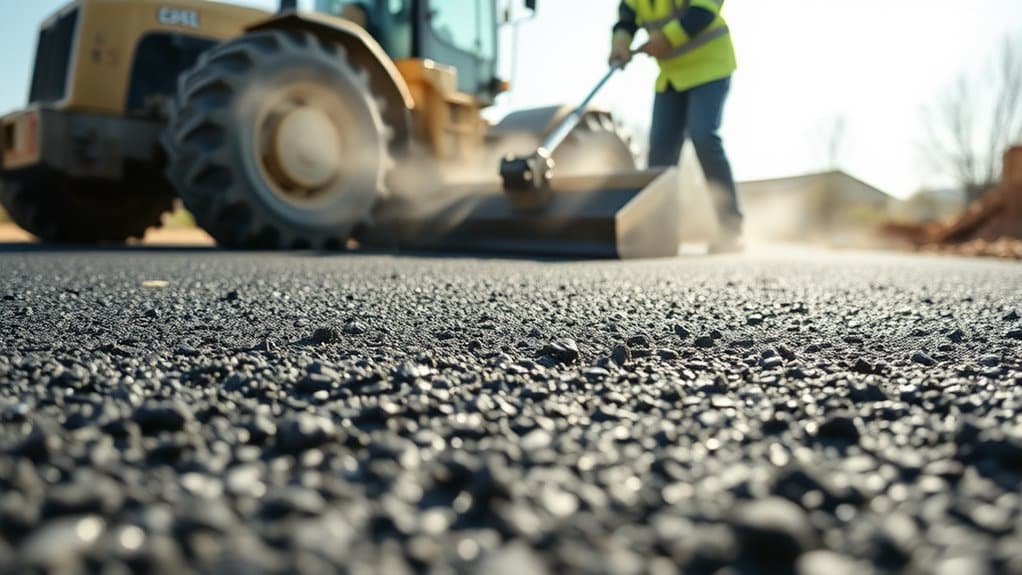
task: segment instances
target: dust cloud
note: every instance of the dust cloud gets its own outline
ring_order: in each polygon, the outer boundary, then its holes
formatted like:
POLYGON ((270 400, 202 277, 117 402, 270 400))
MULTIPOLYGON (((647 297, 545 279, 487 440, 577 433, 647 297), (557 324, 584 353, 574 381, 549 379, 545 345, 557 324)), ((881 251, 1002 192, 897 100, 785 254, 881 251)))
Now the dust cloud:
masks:
MULTIPOLYGON (((818 248, 861 249, 891 248, 891 240, 880 233, 880 225, 889 214, 890 206, 869 206, 855 200, 845 198, 828 178, 834 174, 819 174, 820 181, 807 184, 786 184, 782 182, 764 189, 761 183, 738 183, 739 198, 744 212, 743 240, 750 252, 772 251, 779 246, 798 246, 818 248)), ((715 204, 724 197, 724 192, 707 183, 690 142, 684 148, 680 165, 680 188, 682 207, 682 238, 685 243, 703 244, 712 242, 718 232, 715 204)))

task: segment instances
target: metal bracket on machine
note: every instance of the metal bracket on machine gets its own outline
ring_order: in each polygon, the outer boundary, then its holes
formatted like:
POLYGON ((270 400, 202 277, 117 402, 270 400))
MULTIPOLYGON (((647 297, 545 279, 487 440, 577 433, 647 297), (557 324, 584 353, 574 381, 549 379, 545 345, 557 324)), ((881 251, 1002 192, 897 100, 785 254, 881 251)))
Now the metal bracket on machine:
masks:
POLYGON ((518 157, 508 157, 502 160, 500 170, 504 190, 513 209, 520 212, 536 212, 541 210, 549 203, 551 193, 550 182, 555 164, 548 151, 541 147, 532 156, 518 157))
POLYGON ((552 156, 582 119, 590 103, 615 73, 623 68, 624 64, 614 63, 607 72, 574 111, 563 119, 536 151, 529 155, 517 157, 510 156, 501 160, 500 173, 503 183, 503 188, 513 208, 517 211, 529 212, 543 209, 550 202, 550 183, 555 165, 552 156))

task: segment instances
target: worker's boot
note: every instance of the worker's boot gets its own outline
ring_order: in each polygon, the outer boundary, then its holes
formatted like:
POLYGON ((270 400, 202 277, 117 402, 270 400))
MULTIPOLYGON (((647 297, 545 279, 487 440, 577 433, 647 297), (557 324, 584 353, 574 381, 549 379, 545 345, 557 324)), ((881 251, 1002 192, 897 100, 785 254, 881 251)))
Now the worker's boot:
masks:
POLYGON ((740 222, 734 222, 722 225, 715 240, 711 242, 708 248, 708 253, 712 255, 717 255, 742 252, 746 248, 742 236, 742 226, 740 222))

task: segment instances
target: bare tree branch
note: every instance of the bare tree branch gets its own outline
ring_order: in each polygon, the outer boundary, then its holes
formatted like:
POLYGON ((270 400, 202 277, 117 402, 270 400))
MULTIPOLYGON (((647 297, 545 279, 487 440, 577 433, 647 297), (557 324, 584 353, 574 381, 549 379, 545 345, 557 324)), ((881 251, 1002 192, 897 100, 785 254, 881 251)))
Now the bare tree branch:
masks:
POLYGON ((952 87, 937 100, 936 107, 927 109, 923 115, 926 144, 921 147, 922 153, 942 171, 952 177, 968 195, 970 200, 977 198, 996 183, 1000 176, 1002 154, 1009 146, 1022 141, 1022 41, 1006 39, 981 78, 984 82, 977 84, 973 71, 962 73, 952 87))
POLYGON ((827 145, 828 161, 830 170, 837 170, 840 166, 840 158, 844 145, 847 123, 844 115, 836 115, 829 129, 827 145))
POLYGON ((1016 40, 1007 40, 1004 47, 1004 61, 1002 65, 1002 72, 1006 78, 1004 92, 1006 99, 1005 105, 1009 112, 1004 125, 1005 141, 1006 146, 1013 144, 1022 143, 1022 41, 1016 40))
POLYGON ((988 157, 986 176, 992 181, 998 177, 1001 156, 1006 148, 1015 140, 1022 121, 1022 115, 1019 111, 1022 96, 1022 57, 1017 46, 1009 38, 1002 44, 995 70, 995 99, 990 147, 987 151, 988 157))

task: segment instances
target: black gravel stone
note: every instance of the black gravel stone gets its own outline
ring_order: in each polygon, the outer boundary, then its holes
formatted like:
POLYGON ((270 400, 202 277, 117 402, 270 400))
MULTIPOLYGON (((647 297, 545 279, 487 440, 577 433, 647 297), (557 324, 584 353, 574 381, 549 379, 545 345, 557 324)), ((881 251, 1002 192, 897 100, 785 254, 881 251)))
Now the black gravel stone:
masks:
POLYGON ((733 342, 733 345, 743 348, 747 349, 751 348, 755 345, 755 341, 751 338, 745 337, 737 339, 733 342))
POLYGON ((186 544, 190 544, 189 539, 197 535, 204 535, 218 537, 228 534, 237 529, 238 517, 230 507, 222 499, 215 499, 192 497, 185 497, 176 506, 176 513, 172 528, 177 538, 186 544))
POLYGON ((538 353, 539 356, 546 356, 562 364, 571 364, 577 362, 580 357, 578 345, 573 339, 562 339, 546 345, 541 348, 538 353))
POLYGON ((876 367, 864 359, 858 358, 852 368, 852 370, 857 373, 864 374, 872 374, 876 372, 876 367))
POLYGON ((670 349, 661 349, 657 351, 657 354, 661 360, 666 361, 670 361, 680 358, 679 354, 675 351, 670 349))
POLYGON ((11 456, 23 457, 31 461, 38 463, 47 461, 53 453, 57 452, 62 448, 63 442, 58 434, 42 426, 34 426, 29 434, 15 444, 10 451, 11 456))
POLYGON ((978 363, 983 366, 990 367, 995 367, 1001 364, 1001 360, 1000 356, 993 354, 987 354, 979 358, 978 363))
POLYGON ((646 334, 638 334, 627 339, 626 344, 632 348, 650 349, 653 345, 652 341, 646 334))
POLYGON ((771 486, 771 493, 786 499, 801 506, 813 509, 824 509, 832 512, 841 504, 859 505, 862 501, 861 493, 854 488, 834 480, 834 477, 821 470, 813 469, 805 466, 793 464, 779 471, 775 476, 771 486))
POLYGON ((329 376, 318 373, 309 373, 296 384, 295 389, 303 393, 315 393, 321 391, 328 391, 332 388, 334 380, 329 376))
POLYGON ((13 423, 26 421, 28 415, 31 411, 31 407, 24 403, 14 403, 3 408, 0 412, 0 422, 13 423))
POLYGON ((431 373, 431 369, 427 366, 416 362, 403 362, 394 370, 393 375, 396 380, 403 382, 411 382, 427 376, 431 373))
POLYGON ((628 346, 619 344, 615 345, 611 353, 611 359, 617 364, 621 366, 627 365, 632 360, 632 354, 628 346))
POLYGON ((918 527, 910 518, 900 514, 893 514, 883 520, 882 524, 872 530, 867 553, 876 565, 886 570, 895 570, 902 569, 910 562, 914 550, 918 544, 918 527))
POLYGON ((791 349, 787 345, 781 344, 776 348, 778 353, 784 360, 789 361, 793 361, 797 358, 797 354, 791 349))
POLYGON ((1004 469, 1022 473, 1022 435, 1013 436, 997 431, 984 436, 974 447, 977 454, 995 461, 1004 469))
POLYGON ((116 419, 107 422, 101 426, 101 430, 111 437, 119 439, 130 438, 141 434, 141 429, 139 425, 131 420, 121 419, 116 419))
POLYGON ((360 335, 364 334, 368 332, 368 327, 360 321, 352 320, 344 324, 344 333, 351 335, 360 335))
POLYGON ((288 453, 294 453, 318 447, 334 439, 337 435, 336 426, 328 419, 308 413, 299 413, 282 421, 277 428, 276 433, 277 446, 281 450, 288 453))
POLYGON ((704 335, 696 338, 694 342, 695 346, 699 348, 710 348, 714 346, 714 338, 708 335, 704 335))
POLYGON ((322 513, 326 505, 324 498, 316 491, 312 489, 297 487, 287 487, 262 499, 261 515, 268 519, 278 519, 290 516, 297 516, 312 517, 322 513))
POLYGON ((186 406, 178 403, 148 403, 135 410, 132 419, 144 433, 154 433, 164 431, 181 431, 191 418, 191 414, 186 406))
POLYGON ((801 554, 815 547, 817 536, 806 513, 797 505, 783 498, 772 497, 743 504, 736 509, 734 521, 736 532, 745 557, 756 563, 766 564, 779 568, 790 567, 801 554))
POLYGON ((120 510, 123 500, 122 488, 113 481, 108 479, 96 477, 86 477, 73 482, 59 485, 53 488, 49 493, 42 509, 42 517, 49 518, 65 515, 85 515, 92 514, 109 516, 120 510))
POLYGON ((198 357, 203 354, 197 349, 191 346, 187 345, 181 345, 174 351, 175 355, 185 357, 198 357))
POLYGON ((779 434, 789 430, 791 426, 791 420, 784 416, 779 414, 774 414, 774 415, 764 420, 761 425, 761 429, 764 434, 770 435, 779 434))
POLYGON ((926 353, 922 351, 915 351, 911 357, 911 361, 915 363, 927 366, 934 366, 938 362, 926 353))
POLYGON ((846 415, 834 415, 829 417, 820 424, 817 431, 817 438, 853 443, 858 442, 860 437, 860 431, 858 425, 853 417, 846 415))
POLYGON ((797 380, 803 380, 808 378, 809 374, 800 366, 796 366, 789 367, 785 372, 785 376, 792 379, 797 380))
POLYGON ((335 328, 326 326, 328 327, 320 327, 315 330, 312 335, 312 339, 313 343, 322 345, 323 344, 327 344, 339 342, 341 339, 341 333, 335 328))
POLYGON ((275 436, 276 435, 277 427, 273 420, 262 416, 254 416, 245 421, 241 424, 242 428, 247 432, 251 443, 260 444, 275 436))
POLYGON ((881 385, 873 381, 854 381, 849 383, 848 392, 849 398, 856 403, 878 402, 887 400, 888 396, 881 385))

